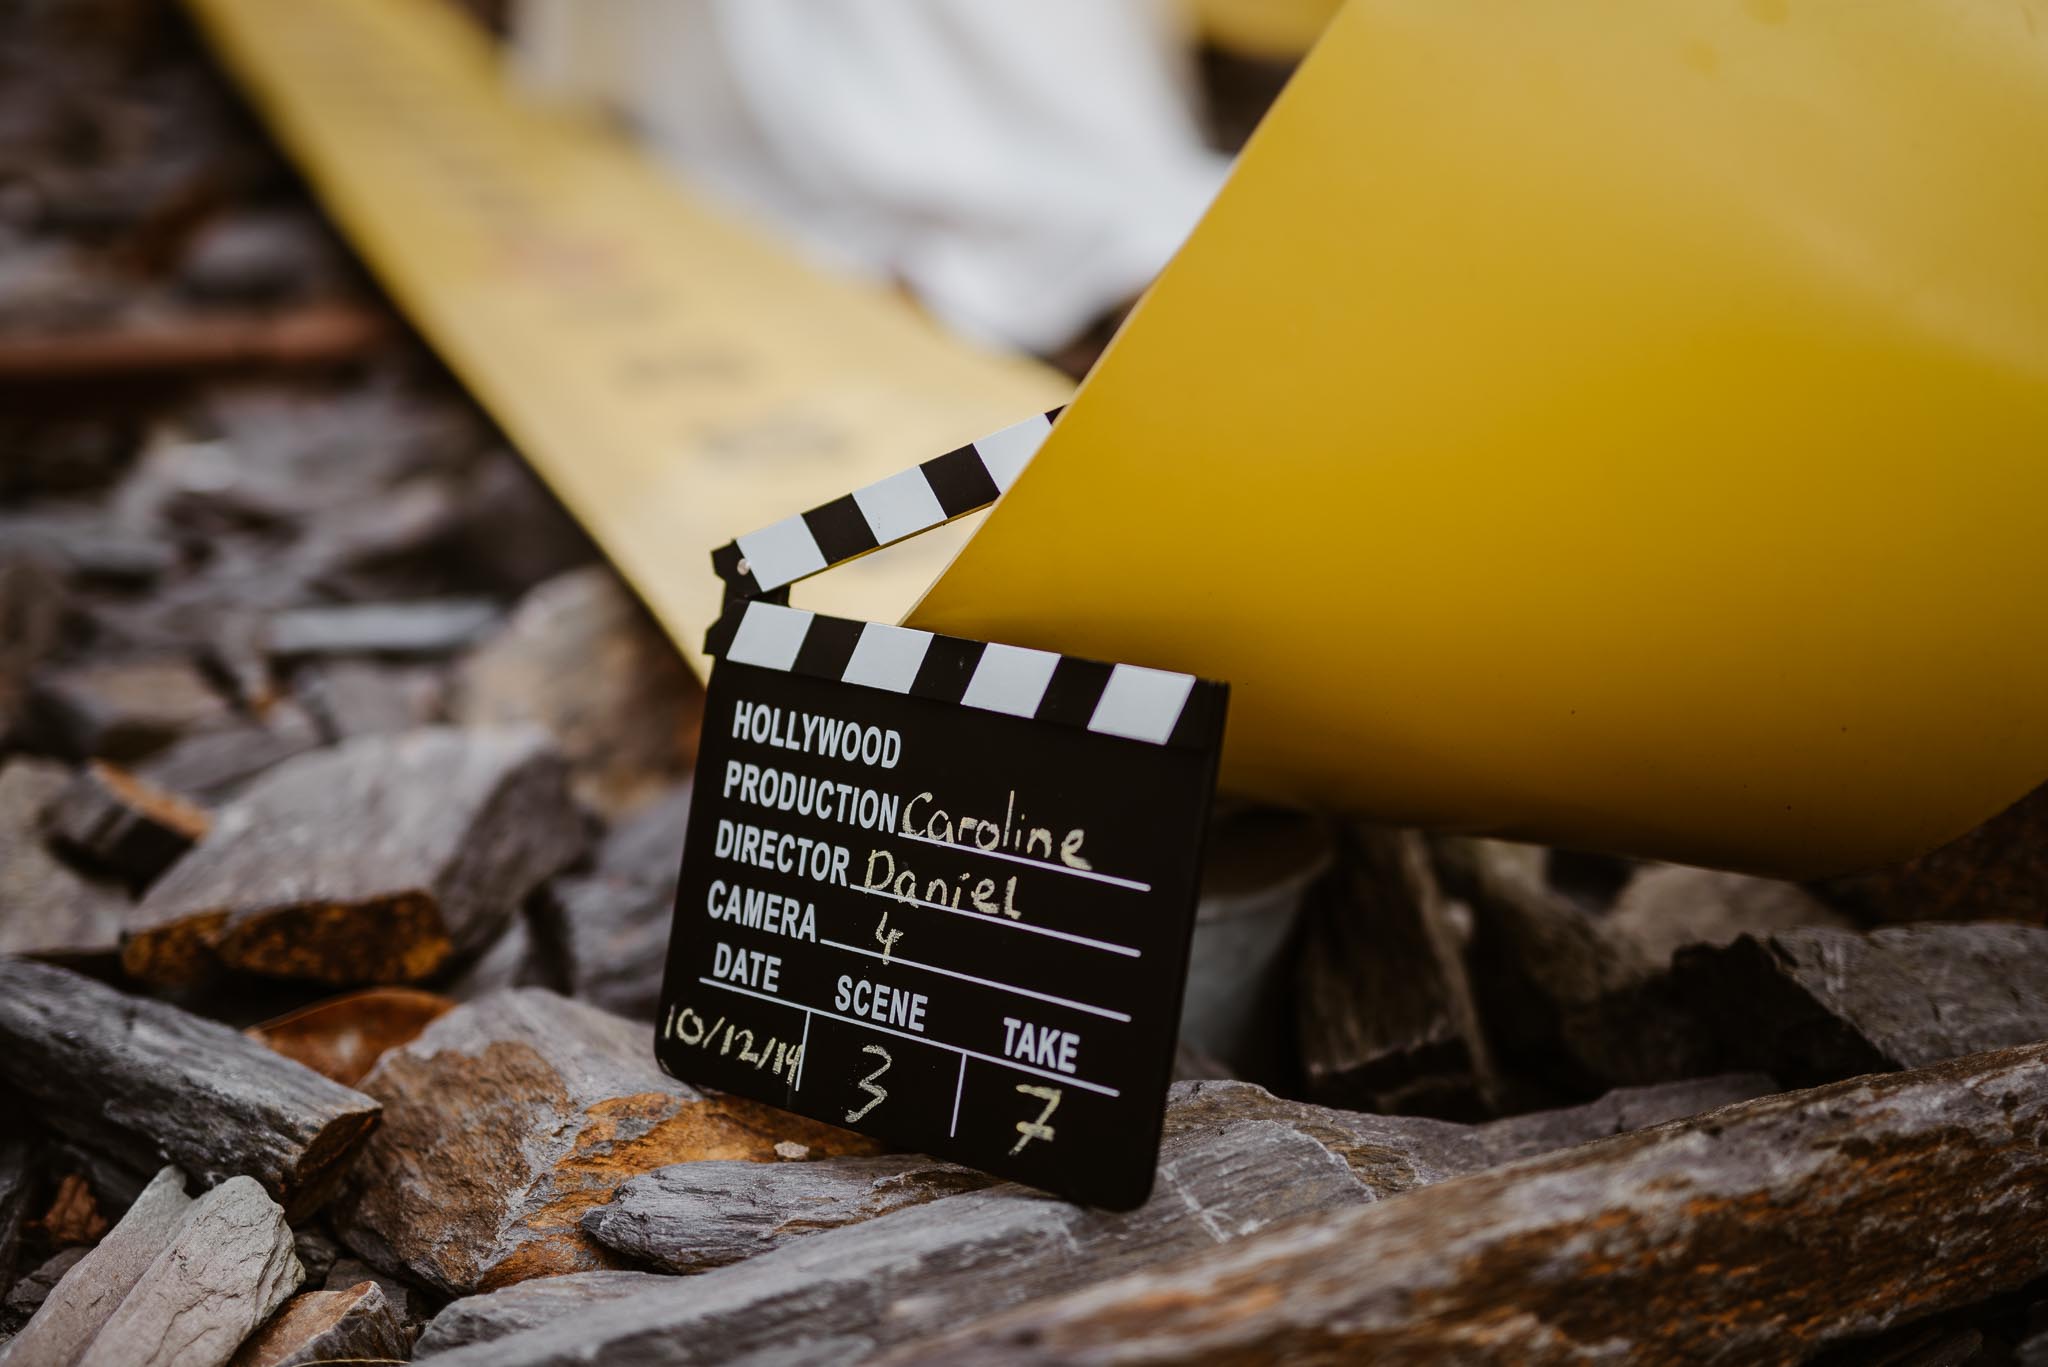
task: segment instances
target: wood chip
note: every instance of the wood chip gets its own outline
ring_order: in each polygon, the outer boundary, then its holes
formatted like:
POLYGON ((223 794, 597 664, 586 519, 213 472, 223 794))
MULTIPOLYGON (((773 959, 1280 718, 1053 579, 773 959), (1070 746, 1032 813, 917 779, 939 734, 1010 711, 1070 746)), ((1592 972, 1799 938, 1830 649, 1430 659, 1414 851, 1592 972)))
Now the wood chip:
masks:
POLYGON ((330 738, 338 740, 361 735, 402 733, 444 720, 443 680, 438 670, 422 666, 390 666, 355 660, 337 660, 307 666, 294 674, 294 689, 318 717, 330 738))
POLYGON ((1688 949, 1680 954, 1674 980, 1701 1016, 1715 1026, 1728 1057, 1794 1082, 1826 1081, 1862 1073, 1921 1066, 1970 1053, 2048 1038, 2048 928, 1999 923, 1930 924, 1884 928, 1869 934, 1814 928, 1792 930, 1761 939, 1748 935, 1725 947, 1688 949))
POLYGON ((408 1043, 455 1003, 434 993, 402 988, 377 988, 342 995, 303 1008, 248 1029, 245 1033, 277 1052, 345 1086, 355 1087, 389 1049, 408 1043))
POLYGON ((1037 1297, 1076 1289, 1179 1253, 1244 1238, 1282 1219, 1330 1214, 1487 1168, 1544 1139, 1566 1144, 1608 1133, 1622 1115, 1652 1123, 1741 1092, 1742 1082, 1649 1091, 1545 1117, 1540 1127, 1503 1122, 1472 1126, 1430 1119, 1357 1114, 1282 1100, 1249 1083, 1176 1084, 1170 1101, 1157 1190, 1145 1208, 1122 1215, 1092 1211, 1007 1184, 946 1197, 807 1237, 741 1262, 578 1311, 568 1294, 522 1308, 519 1333, 490 1334, 493 1296, 455 1302, 434 1323, 436 1342, 450 1342, 459 1323, 473 1344, 442 1359, 450 1366, 559 1367, 583 1363, 711 1363, 823 1341, 841 1362, 868 1350, 950 1329, 966 1319, 1037 1297))
POLYGON ((52 842, 83 860, 137 884, 147 884, 206 835, 211 819, 204 809, 107 762, 93 760, 44 811, 44 827, 52 842))
POLYGON ((180 1229, 193 1203, 184 1193, 185 1175, 175 1167, 166 1167, 147 1185, 109 1234, 81 1257, 43 1301, 25 1329, 0 1352, 0 1363, 8 1367, 40 1367, 44 1364, 69 1364, 76 1360, 180 1229))
POLYGON ((1589 1144, 1375 1205, 1274 1225, 1230 1246, 1032 1305, 891 1355, 891 1363, 1173 1363, 1286 1360, 1542 1364, 1600 1361, 1795 1362, 1828 1345, 2014 1289, 2048 1270, 2048 1245, 2038 1234, 2048 1188, 2048 1046, 2031 1046, 1729 1106, 1698 1119, 1589 1144))
POLYGON ((614 1266, 617 1260, 578 1227, 583 1213, 612 1199, 621 1182, 671 1163, 700 1159, 776 1160, 778 1142, 795 1141, 819 1156, 871 1150, 863 1138, 739 1098, 710 1098, 662 1074, 653 1060, 652 1031, 541 989, 521 989, 479 999, 439 1018, 411 1043, 386 1055, 361 1086, 385 1106, 385 1123, 358 1160, 335 1214, 348 1243, 372 1262, 451 1295, 535 1277, 614 1266))
POLYGON ((0 953, 74 959, 111 955, 117 950, 120 929, 131 909, 127 896, 115 885, 86 877, 56 857, 46 846, 42 833, 42 813, 69 788, 73 776, 63 765, 17 756, 0 767, 0 953))
POLYGON ((293 1297, 275 1317, 249 1338, 232 1359, 232 1367, 301 1367, 305 1364, 402 1362, 410 1358, 410 1340, 382 1289, 373 1281, 365 1281, 345 1290, 317 1291, 293 1297))
POLYGON ((220 1367, 304 1280, 283 1210, 249 1177, 233 1177, 200 1197, 171 1241, 145 1271, 78 1360, 77 1367, 220 1367))
POLYGON ((37 1102, 39 1119, 82 1146, 107 1152, 144 1171, 168 1158, 205 1185, 239 1174, 253 1175, 297 1217, 316 1209, 331 1191, 347 1161, 377 1120, 376 1103, 291 1062, 227 1027, 156 1001, 129 996, 67 970, 26 961, 0 959, 0 1077, 37 1102))
POLYGON ((232 715, 227 704, 188 658, 163 658, 85 665, 39 674, 32 684, 21 729, 37 748, 79 759, 97 757, 128 763, 160 750, 184 736, 229 725, 232 715))
POLYGON ((132 919, 122 959, 127 972, 151 984, 178 985, 202 979, 214 962, 251 972, 337 984, 420 982, 488 944, 507 925, 527 891, 581 853, 586 835, 566 792, 563 767, 544 737, 533 731, 460 731, 434 727, 393 737, 364 737, 280 764, 218 814, 213 835, 152 887, 132 919))
POLYGON ((649 798, 690 766, 701 707, 701 690, 672 645, 608 567, 591 566, 554 578, 528 594, 504 628, 470 655, 459 672, 452 709, 455 719, 472 724, 539 723, 556 736, 574 771, 577 796, 597 810, 614 818, 649 798))

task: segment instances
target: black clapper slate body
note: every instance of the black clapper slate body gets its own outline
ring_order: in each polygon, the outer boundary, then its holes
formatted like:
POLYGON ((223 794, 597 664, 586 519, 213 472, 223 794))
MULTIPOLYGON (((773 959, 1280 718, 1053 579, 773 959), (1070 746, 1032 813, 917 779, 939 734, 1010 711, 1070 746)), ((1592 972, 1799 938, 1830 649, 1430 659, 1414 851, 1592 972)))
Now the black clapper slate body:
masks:
POLYGON ((712 636, 712 670, 656 1045, 662 1066, 679 1079, 747 1096, 1109 1210, 1136 1208, 1151 1192, 1191 941, 1203 835, 1215 782, 1227 693, 1223 684, 819 616, 760 600, 736 601, 712 636))

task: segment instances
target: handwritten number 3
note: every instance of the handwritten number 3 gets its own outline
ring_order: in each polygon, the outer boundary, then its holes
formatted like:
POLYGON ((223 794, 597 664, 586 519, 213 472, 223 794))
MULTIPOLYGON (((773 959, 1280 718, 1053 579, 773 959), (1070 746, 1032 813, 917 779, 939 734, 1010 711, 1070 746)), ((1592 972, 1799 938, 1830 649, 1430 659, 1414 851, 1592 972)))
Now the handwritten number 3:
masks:
POLYGON ((863 1047, 863 1052, 879 1056, 882 1061, 879 1067, 858 1083, 860 1087, 871 1094, 871 1098, 857 1110, 849 1111, 846 1116, 846 1123, 857 1122, 887 1098, 887 1091, 875 1083, 890 1067, 893 1061, 886 1050, 878 1044, 869 1044, 863 1047))

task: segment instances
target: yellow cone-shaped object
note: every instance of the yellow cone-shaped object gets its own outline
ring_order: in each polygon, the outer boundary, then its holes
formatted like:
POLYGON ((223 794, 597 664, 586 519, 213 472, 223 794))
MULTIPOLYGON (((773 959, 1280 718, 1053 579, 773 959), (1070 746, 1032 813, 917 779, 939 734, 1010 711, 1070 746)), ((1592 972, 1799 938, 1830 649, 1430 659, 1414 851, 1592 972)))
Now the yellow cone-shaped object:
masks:
POLYGON ((1268 118, 1212 212, 1147 297, 1029 469, 912 617, 923 627, 1204 673, 1234 684, 1225 778, 1236 789, 1410 821, 1787 874, 1837 871, 1907 856, 1967 829, 2048 776, 2048 2, 2020 0, 1352 0, 1268 118))

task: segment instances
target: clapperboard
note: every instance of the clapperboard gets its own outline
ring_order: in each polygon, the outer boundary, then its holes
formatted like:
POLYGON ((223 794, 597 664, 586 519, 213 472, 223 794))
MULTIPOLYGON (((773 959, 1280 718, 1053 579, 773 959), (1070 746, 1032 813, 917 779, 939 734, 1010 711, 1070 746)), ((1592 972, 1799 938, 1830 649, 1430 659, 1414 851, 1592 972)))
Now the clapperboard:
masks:
POLYGON ((1204 832, 1216 778, 1228 689, 1188 675, 819 615, 787 605, 792 582, 993 503, 1048 433, 1057 409, 745 537, 713 554, 729 596, 705 648, 717 661, 711 676, 663 995, 657 1053, 667 1072, 1108 1209, 1132 1209, 1150 1195, 1185 983, 1204 832))

